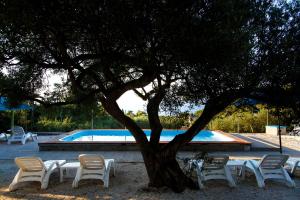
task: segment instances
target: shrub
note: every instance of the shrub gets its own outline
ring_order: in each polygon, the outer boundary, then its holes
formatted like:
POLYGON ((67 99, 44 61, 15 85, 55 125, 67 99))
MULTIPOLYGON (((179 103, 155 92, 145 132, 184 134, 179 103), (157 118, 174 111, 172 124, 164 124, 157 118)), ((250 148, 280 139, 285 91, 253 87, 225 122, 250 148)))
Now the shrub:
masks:
POLYGON ((45 118, 40 118, 36 124, 38 131, 69 131, 73 130, 77 128, 76 123, 72 122, 72 119, 68 117, 67 117, 62 120, 53 119, 55 120, 53 120, 45 118))

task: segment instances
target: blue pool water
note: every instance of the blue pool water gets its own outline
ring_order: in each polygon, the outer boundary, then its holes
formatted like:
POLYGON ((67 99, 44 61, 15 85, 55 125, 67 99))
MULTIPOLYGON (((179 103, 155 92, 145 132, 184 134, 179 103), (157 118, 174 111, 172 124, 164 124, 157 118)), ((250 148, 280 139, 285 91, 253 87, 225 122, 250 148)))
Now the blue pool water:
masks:
MULTIPOLYGON (((125 130, 79 130, 70 135, 67 136, 60 139, 60 141, 114 141, 118 142, 135 141, 134 137, 133 137, 129 131, 124 129, 125 130)), ((234 141, 234 139, 218 132, 206 130, 202 130, 194 137, 192 141, 196 142, 199 141, 218 141, 223 142, 234 141)), ((160 141, 169 141, 173 139, 176 135, 184 132, 184 130, 163 130, 160 139, 160 141)), ((151 130, 143 130, 146 134, 148 139, 149 139, 151 130)))

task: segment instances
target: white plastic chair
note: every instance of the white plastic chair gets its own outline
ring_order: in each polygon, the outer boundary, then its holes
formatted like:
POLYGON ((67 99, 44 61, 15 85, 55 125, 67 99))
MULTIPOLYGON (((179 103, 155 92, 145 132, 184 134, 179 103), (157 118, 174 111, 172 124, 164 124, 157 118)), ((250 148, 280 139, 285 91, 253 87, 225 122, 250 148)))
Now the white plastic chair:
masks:
POLYGON ((22 127, 18 126, 15 126, 11 129, 12 135, 10 138, 9 137, 7 143, 10 144, 12 143, 10 142, 20 142, 24 145, 25 144, 27 140, 31 138, 33 140, 34 140, 33 135, 31 132, 26 133, 22 127))
POLYGON ((79 181, 85 179, 99 179, 103 181, 104 185, 104 187, 108 187, 109 183, 110 168, 113 167, 113 175, 115 175, 115 166, 114 159, 104 159, 102 156, 93 154, 81 154, 83 155, 79 155, 80 166, 77 170, 76 176, 73 182, 72 187, 77 189, 79 181))
POLYGON ((300 158, 291 157, 287 160, 286 164, 290 170, 291 174, 295 175, 296 171, 300 169, 300 158))
POLYGON ((7 134, 5 133, 0 133, 0 139, 4 139, 6 142, 8 139, 7 134))
POLYGON ((265 155, 260 161, 252 160, 247 161, 246 166, 246 170, 252 172, 256 177, 257 183, 260 188, 265 187, 265 180, 270 179, 277 179, 284 180, 287 186, 290 187, 295 187, 295 183, 290 177, 286 170, 283 167, 289 157, 288 155, 265 155))
POLYGON ((17 189, 18 183, 23 182, 32 181, 36 181, 41 182, 41 189, 46 189, 48 186, 49 178, 52 173, 55 169, 57 169, 67 161, 63 160, 49 160, 45 162, 43 162, 40 158, 36 157, 18 157, 14 159, 16 164, 19 168, 19 170, 15 176, 15 177, 12 182, 9 186, 9 191, 13 191, 13 190, 17 189))
POLYGON ((219 179, 227 180, 228 183, 230 187, 236 187, 236 185, 233 179, 231 172, 229 168, 226 164, 229 160, 229 156, 227 155, 209 155, 201 162, 197 162, 196 165, 196 170, 198 179, 198 183, 200 188, 204 188, 203 181, 219 179))

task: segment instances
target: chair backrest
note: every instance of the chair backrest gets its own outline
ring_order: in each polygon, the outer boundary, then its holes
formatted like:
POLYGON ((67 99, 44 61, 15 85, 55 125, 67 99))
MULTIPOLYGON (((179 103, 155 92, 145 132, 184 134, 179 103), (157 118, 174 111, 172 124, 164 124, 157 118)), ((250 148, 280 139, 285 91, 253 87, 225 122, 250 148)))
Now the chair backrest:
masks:
POLYGON ((202 169, 221 169, 225 166, 229 159, 229 156, 227 155, 209 155, 204 158, 204 162, 202 166, 202 169))
POLYGON ((40 158, 36 157, 17 157, 16 159, 15 157, 15 162, 20 169, 22 169, 22 171, 32 172, 41 171, 46 168, 43 162, 40 158))
POLYGON ((261 160, 259 164, 259 168, 260 167, 263 169, 277 169, 282 167, 288 159, 290 157, 287 155, 265 155, 261 160))
POLYGON ((105 161, 103 157, 99 155, 93 154, 81 154, 83 155, 79 155, 79 159, 80 163, 81 164, 83 168, 88 169, 105 169, 105 161))
POLYGON ((14 126, 11 130, 14 136, 15 135, 24 135, 25 133, 24 129, 20 126, 14 126))

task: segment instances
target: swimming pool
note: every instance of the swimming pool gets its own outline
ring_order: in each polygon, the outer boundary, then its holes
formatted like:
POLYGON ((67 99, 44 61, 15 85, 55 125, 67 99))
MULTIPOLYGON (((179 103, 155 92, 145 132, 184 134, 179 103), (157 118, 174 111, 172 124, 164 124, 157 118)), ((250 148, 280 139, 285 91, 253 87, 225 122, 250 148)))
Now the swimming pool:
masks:
MULTIPOLYGON (((107 142, 108 141, 125 142, 129 141, 130 142, 134 142, 135 140, 134 138, 128 130, 79 130, 77 131, 76 131, 72 134, 67 136, 60 139, 60 141, 64 141, 68 142, 73 141, 85 141, 89 142, 94 141, 100 142, 103 141, 107 142)), ((218 132, 214 131, 206 130, 202 130, 193 138, 192 142, 203 141, 224 141, 222 142, 234 141, 234 139, 218 132)), ((177 135, 185 132, 185 130, 163 130, 161 134, 160 141, 162 142, 166 142, 170 141, 177 135)), ((144 131, 146 135, 149 140, 150 136, 151 130, 144 130, 144 131)))
MULTIPOLYGON (((59 151, 57 150, 66 151, 120 151, 139 150, 139 147, 134 138, 128 130, 124 129, 105 129, 91 130, 77 130, 57 136, 45 141, 40 141, 38 144, 40 151, 59 151)), ((184 145, 180 150, 195 151, 239 151, 250 150, 251 144, 249 142, 220 131, 215 131, 203 130, 196 135, 191 142, 184 145)), ((184 130, 163 130, 160 139, 160 145, 163 145, 171 140, 177 135, 186 131, 184 130)), ((148 139, 150 136, 150 130, 144 130, 144 131, 148 139)))

